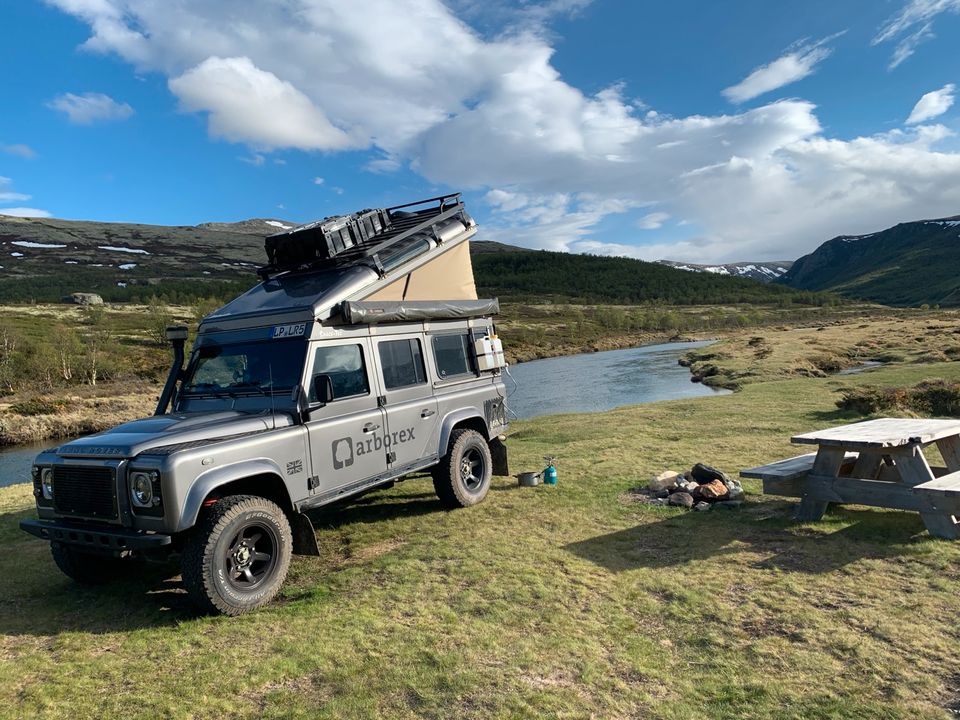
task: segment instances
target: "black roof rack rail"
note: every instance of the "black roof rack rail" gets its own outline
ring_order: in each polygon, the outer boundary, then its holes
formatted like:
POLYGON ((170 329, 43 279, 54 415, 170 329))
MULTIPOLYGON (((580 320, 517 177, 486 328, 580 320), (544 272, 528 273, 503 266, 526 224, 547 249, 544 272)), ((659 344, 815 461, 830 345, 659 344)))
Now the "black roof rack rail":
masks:
POLYGON ((310 271, 361 264, 369 265, 380 274, 384 274, 383 254, 393 248, 402 253, 404 240, 414 242, 418 239, 433 239, 438 244, 442 242, 436 226, 449 219, 459 217, 467 228, 472 222, 466 212, 460 193, 453 193, 377 210, 365 210, 349 215, 332 217, 267 237, 264 244, 270 262, 256 271, 263 281, 288 272, 310 271), (417 211, 417 206, 428 206, 417 211))

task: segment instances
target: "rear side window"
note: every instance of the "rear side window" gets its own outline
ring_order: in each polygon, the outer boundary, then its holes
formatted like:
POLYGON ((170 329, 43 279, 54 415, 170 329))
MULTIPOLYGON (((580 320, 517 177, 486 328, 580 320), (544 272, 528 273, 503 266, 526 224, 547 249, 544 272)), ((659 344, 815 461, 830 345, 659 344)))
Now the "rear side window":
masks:
POLYGON ((380 342, 378 346, 385 386, 387 390, 402 388, 426 383, 426 376, 420 342, 417 338, 380 342))
POLYGON ((470 337, 467 333, 458 335, 439 335, 433 337, 433 348, 438 374, 443 379, 470 374, 473 374, 469 350, 470 337))
MULTIPOLYGON (((313 369, 313 377, 320 375, 328 375, 331 379, 334 392, 334 398, 338 400, 343 398, 367 394, 369 390, 361 345, 324 346, 320 345, 316 350, 313 369)), ((310 382, 310 401, 317 401, 314 383, 310 382)))

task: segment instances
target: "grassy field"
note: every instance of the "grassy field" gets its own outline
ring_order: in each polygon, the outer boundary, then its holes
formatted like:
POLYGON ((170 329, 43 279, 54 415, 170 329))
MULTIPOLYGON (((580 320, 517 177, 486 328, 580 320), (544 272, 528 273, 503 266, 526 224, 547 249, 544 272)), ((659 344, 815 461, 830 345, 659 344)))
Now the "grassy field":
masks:
POLYGON ((568 415, 516 423, 509 443, 514 471, 540 468, 544 454, 558 455, 559 486, 522 489, 499 477, 485 504, 470 510, 443 512, 428 481, 410 479, 396 488, 318 513, 314 517, 323 558, 296 558, 280 602, 254 615, 233 619, 195 617, 170 569, 158 567, 143 577, 100 590, 78 589, 55 570, 45 545, 19 532, 16 521, 32 514, 32 499, 24 486, 0 490, 0 578, 0 717, 288 718, 789 718, 949 718, 960 709, 960 673, 955 664, 960 633, 960 544, 930 539, 916 514, 856 507, 834 508, 821 523, 795 525, 789 502, 761 496, 757 484, 747 480, 748 501, 742 510, 695 513, 632 502, 628 491, 662 470, 706 461, 730 472, 794 453, 789 435, 856 419, 835 409, 838 390, 862 383, 908 385, 930 377, 960 379, 960 362, 902 363, 858 377, 758 379, 732 395, 650 404, 594 415, 568 415))

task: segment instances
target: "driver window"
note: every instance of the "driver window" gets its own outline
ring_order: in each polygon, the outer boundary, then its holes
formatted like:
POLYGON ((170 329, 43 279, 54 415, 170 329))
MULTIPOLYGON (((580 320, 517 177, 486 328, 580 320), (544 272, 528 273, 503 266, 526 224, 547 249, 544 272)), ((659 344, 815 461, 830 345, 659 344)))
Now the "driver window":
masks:
POLYGON ((369 394, 369 388, 361 345, 320 346, 316 349, 309 391, 310 402, 317 402, 314 380, 317 376, 326 375, 331 379, 335 400, 369 394))

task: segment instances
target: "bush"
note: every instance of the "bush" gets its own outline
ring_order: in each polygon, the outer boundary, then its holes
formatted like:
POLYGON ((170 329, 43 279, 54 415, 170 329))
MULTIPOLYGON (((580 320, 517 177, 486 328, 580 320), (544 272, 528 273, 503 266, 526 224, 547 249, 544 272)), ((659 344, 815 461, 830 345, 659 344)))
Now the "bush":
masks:
POLYGON ((938 379, 922 382, 912 387, 884 388, 869 386, 841 390, 842 398, 835 403, 839 409, 863 415, 868 415, 893 411, 905 411, 925 415, 960 417, 960 383, 938 379))
POLYGON ((31 416, 55 414, 61 412, 66 408, 67 404, 65 400, 57 399, 35 398, 11 404, 9 408, 11 412, 24 416, 31 416))

